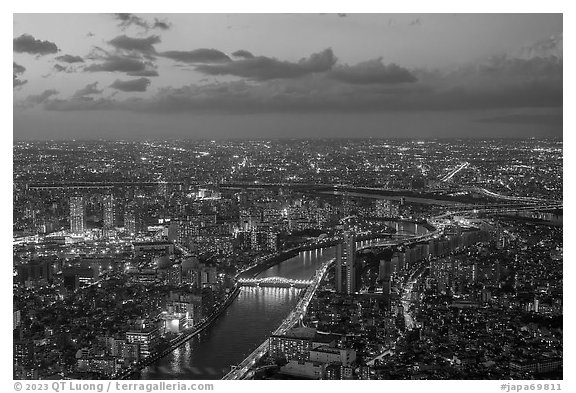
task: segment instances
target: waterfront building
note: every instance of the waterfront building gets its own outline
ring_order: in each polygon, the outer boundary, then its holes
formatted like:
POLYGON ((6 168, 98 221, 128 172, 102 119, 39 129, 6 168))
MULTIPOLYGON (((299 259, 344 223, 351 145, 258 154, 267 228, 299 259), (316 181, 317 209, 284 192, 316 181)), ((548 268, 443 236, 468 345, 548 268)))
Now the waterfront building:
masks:
POLYGON ((156 348, 159 342, 160 336, 159 328, 149 323, 142 322, 138 324, 132 329, 126 332, 126 342, 130 344, 139 344, 139 353, 140 359, 150 355, 156 348))
POLYGON ((317 334, 316 329, 305 327, 297 327, 290 330, 283 335, 274 335, 270 337, 269 344, 269 353, 272 358, 281 359, 286 359, 288 362, 293 360, 302 362, 310 360, 310 351, 315 348, 322 346, 330 347, 334 347, 335 343, 334 339, 330 336, 324 336, 317 334))
POLYGON ((335 276, 336 291, 339 293, 343 293, 352 294, 356 292, 356 264, 355 266, 356 258, 355 254, 356 252, 356 246, 353 234, 345 232, 343 241, 336 246, 336 258, 335 267, 336 271, 335 276))
POLYGON ((342 263, 344 258, 343 253, 343 245, 344 244, 340 243, 336 245, 336 250, 335 273, 335 287, 337 293, 343 293, 343 277, 342 272, 343 268, 342 263))
POLYGON ((356 258, 356 245, 355 240, 353 234, 348 232, 344 234, 344 239, 346 263, 346 294, 352 294, 356 292, 356 268, 355 264, 356 258))
POLYGON ((312 339, 282 336, 271 336, 269 344, 269 352, 271 356, 276 359, 285 359, 288 361, 294 360, 299 361, 305 361, 309 359, 309 354, 312 347, 312 339))

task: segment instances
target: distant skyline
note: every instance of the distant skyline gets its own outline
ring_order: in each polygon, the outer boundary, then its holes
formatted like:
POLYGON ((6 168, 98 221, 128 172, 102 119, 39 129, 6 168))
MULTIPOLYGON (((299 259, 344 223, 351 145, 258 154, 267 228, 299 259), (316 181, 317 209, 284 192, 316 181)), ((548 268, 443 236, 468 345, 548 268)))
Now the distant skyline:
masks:
POLYGON ((481 137, 562 137, 563 31, 562 14, 65 14, 14 14, 14 76, 14 139, 185 139, 343 137, 412 138, 481 137))

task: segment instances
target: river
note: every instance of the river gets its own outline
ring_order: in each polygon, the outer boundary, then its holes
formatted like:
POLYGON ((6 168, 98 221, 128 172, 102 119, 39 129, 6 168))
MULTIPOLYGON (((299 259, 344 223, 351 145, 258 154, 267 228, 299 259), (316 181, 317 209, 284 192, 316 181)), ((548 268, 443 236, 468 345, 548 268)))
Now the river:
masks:
MULTIPOLYGON (((277 328, 297 303, 300 290, 284 288, 270 288, 244 287, 238 296, 222 315, 200 334, 152 365, 142 370, 141 379, 219 379, 229 371, 231 365, 238 364, 269 336, 271 332, 277 328)), ((335 247, 302 252, 298 255, 274 266, 261 273, 259 277, 269 277, 274 276, 295 279, 310 279, 323 262, 335 257, 335 247)))

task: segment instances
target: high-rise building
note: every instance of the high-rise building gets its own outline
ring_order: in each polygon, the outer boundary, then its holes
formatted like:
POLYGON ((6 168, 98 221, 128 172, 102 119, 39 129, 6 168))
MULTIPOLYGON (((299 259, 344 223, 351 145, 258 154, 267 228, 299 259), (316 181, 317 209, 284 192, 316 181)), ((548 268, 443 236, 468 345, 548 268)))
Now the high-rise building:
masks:
POLYGON ((344 248, 342 243, 338 243, 336 247, 336 252, 335 275, 335 285, 337 293, 343 293, 343 281, 342 272, 343 250, 344 248))
POLYGON ((104 229, 109 230, 113 228, 115 223, 114 214, 114 198, 112 194, 108 194, 104 196, 104 213, 103 211, 104 219, 104 229))
POLYGON ((353 234, 346 232, 344 235, 344 247, 346 251, 346 294, 353 294, 356 290, 356 282, 355 259, 356 247, 355 240, 353 234))
POLYGON ((353 234, 345 232, 343 242, 337 245, 336 256, 336 272, 335 276, 336 284, 336 291, 342 293, 353 294, 356 290, 356 276, 355 257, 356 249, 355 240, 353 234), (344 270, 344 278, 342 274, 344 270))
POLYGON ((83 196, 71 196, 70 199, 70 229, 72 233, 81 234, 86 230, 86 215, 85 202, 83 196))
POLYGON ((126 207, 124 218, 124 225, 126 233, 132 235, 138 234, 144 230, 144 222, 141 213, 135 203, 129 203, 126 207))

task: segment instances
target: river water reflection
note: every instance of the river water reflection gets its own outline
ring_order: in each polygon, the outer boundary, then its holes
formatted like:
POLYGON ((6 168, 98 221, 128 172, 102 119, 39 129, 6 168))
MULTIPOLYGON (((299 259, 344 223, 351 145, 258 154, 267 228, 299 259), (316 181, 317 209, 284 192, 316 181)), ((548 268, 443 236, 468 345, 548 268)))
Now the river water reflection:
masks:
MULTIPOLYGON (((219 379, 229 371, 231 365, 239 363, 269 336, 272 331, 276 329, 297 303, 300 289, 244 287, 234 301, 212 325, 194 338, 154 364, 142 370, 142 379, 219 379)), ((309 279, 324 262, 335 257, 335 247, 302 252, 298 255, 270 268, 258 276, 269 277, 275 276, 296 279, 309 279)))

